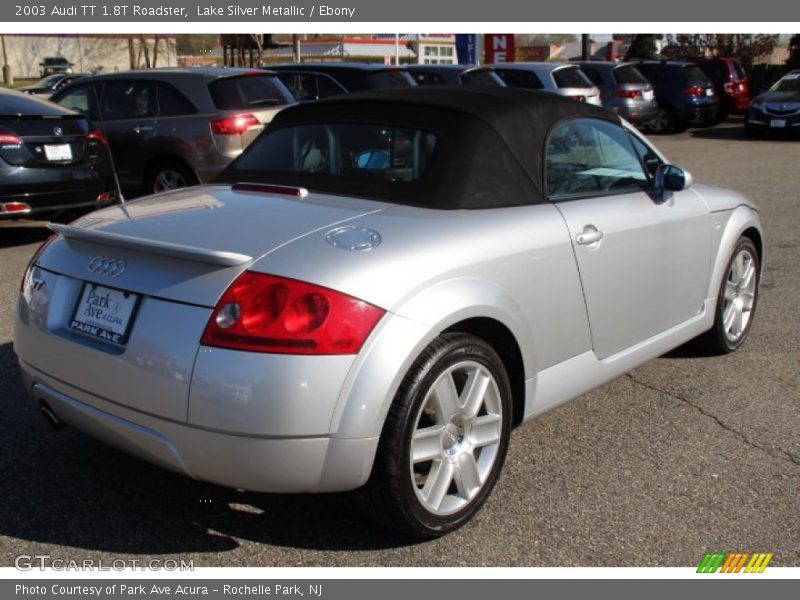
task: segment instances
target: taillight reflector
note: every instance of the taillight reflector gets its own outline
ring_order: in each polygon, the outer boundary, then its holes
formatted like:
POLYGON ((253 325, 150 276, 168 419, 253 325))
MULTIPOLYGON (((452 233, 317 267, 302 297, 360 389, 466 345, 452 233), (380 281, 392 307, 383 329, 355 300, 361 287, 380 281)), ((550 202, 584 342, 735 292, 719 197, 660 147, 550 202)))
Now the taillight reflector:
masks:
POLYGON ((239 350, 283 354, 337 355, 357 353, 385 311, 361 300, 330 289, 291 279, 245 271, 231 284, 217 304, 207 324, 201 339, 203 345, 239 350))
POLYGON ((22 145, 22 140, 18 135, 4 133, 0 133, 0 145, 22 145))
POLYGON ((639 90, 617 90, 616 95, 621 98, 634 99, 642 97, 642 92, 639 90))
POLYGON ((107 146, 108 142, 107 138, 103 132, 97 129, 93 129, 86 135, 85 140, 87 142, 97 142, 107 146))
POLYGON ((695 86, 691 86, 683 89, 682 91, 684 95, 693 96, 703 96, 706 92, 704 87, 697 85, 695 86))
POLYGON ((242 135, 248 128, 261 125, 261 123, 253 114, 241 114, 218 119, 211 122, 211 128, 213 133, 223 135, 242 135))

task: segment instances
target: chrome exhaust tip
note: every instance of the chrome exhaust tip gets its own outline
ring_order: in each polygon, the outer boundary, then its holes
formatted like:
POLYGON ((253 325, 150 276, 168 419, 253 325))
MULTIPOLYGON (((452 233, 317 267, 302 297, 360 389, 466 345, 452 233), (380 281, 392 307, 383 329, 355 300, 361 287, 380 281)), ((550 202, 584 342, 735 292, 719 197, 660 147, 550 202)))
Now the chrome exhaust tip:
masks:
POLYGON ((61 429, 65 426, 58 418, 54 412, 46 402, 40 400, 40 411, 43 416, 52 427, 57 430, 61 429))

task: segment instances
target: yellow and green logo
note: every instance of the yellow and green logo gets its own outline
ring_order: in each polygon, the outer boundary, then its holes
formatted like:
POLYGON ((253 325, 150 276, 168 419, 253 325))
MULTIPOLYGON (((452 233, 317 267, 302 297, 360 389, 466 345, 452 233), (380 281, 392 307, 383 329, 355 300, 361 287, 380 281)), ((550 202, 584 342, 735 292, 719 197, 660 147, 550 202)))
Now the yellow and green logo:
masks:
POLYGON ((746 573, 763 573, 773 557, 773 553, 752 553, 740 552, 738 553, 706 553, 697 569, 696 573, 737 573, 741 572, 746 573))

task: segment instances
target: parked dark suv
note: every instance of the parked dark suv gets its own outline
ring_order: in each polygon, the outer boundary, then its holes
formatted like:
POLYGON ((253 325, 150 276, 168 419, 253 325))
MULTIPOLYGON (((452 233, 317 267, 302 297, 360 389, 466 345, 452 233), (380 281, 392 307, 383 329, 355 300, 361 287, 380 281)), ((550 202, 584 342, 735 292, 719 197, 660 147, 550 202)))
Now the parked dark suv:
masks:
POLYGON ((112 170, 104 136, 90 125, 85 116, 56 105, 34 96, 0 88, 0 220, 19 218, 55 217, 57 213, 68 215, 106 205, 114 202, 112 170))
POLYGON ((85 114, 107 136, 121 184, 126 191, 152 193, 210 181, 257 136, 280 109, 294 101, 290 93, 274 74, 266 71, 238 68, 177 68, 108 73, 82 79, 53 95, 51 101, 85 114))
POLYGON ((476 67, 468 65, 436 65, 421 64, 417 65, 407 65, 407 69, 418 85, 473 85, 493 87, 507 87, 501 78, 495 73, 493 68, 484 66, 476 67))
POLYGON ((713 123, 716 118, 719 101, 712 82, 696 64, 690 62, 641 60, 634 63, 637 69, 654 85, 656 98, 659 108, 657 116, 649 121, 646 126, 649 131, 657 133, 680 132, 692 125, 701 125, 713 123))
POLYGON ((357 63, 344 62, 340 63, 298 63, 270 65, 268 70, 275 71, 298 102, 319 100, 337 94, 374 89, 415 86, 415 82, 405 68, 377 63, 357 63))
POLYGON ((733 113, 740 113, 746 111, 750 104, 750 92, 749 81, 743 69, 736 59, 728 57, 720 57, 718 58, 700 58, 692 59, 712 81, 716 92, 720 100, 718 119, 721 120, 733 113))

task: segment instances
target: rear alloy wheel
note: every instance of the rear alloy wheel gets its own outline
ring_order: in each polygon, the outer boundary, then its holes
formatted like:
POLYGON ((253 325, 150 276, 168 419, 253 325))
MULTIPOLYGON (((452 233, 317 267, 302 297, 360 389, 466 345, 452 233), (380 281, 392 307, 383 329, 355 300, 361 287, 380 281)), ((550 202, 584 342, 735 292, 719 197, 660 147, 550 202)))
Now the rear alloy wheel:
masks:
POLYGON ((145 181, 145 185, 147 193, 158 193, 182 188, 194 185, 198 182, 196 175, 187 166, 175 161, 166 161, 151 168, 145 181))
POLYGON ((709 331, 707 340, 713 350, 722 353, 733 352, 741 346, 748 335, 756 308, 760 270, 758 254, 755 246, 749 238, 741 237, 733 252, 719 291, 714 327, 709 331))
POLYGON ((662 133, 660 134, 671 132, 674 126, 674 120, 671 111, 666 107, 659 105, 657 115, 646 124, 647 130, 653 133, 662 133))
POLYGON ((365 489, 366 506, 379 520, 405 533, 422 538, 436 537, 460 527, 476 513, 495 485, 506 455, 511 426, 511 394, 507 374, 498 356, 490 346, 480 339, 469 335, 452 333, 443 335, 432 343, 415 362, 401 385, 385 424, 372 476, 365 489))

